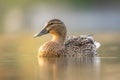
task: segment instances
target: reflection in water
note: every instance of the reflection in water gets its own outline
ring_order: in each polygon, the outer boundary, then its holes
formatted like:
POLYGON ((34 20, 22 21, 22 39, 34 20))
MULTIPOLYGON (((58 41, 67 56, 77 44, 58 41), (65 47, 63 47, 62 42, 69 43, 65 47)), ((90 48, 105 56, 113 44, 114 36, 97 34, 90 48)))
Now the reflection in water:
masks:
POLYGON ((0 59, 0 80, 119 80, 120 78, 120 57, 90 57, 72 58, 36 58, 36 57, 32 55, 33 56, 28 55, 28 56, 10 56, 3 54, 5 55, 1 58, 0 59), (38 63, 39 61, 39 65, 38 63))
POLYGON ((42 80, 76 80, 78 79, 87 80, 91 79, 89 80, 98 80, 100 79, 99 75, 100 71, 99 73, 100 69, 99 71, 100 62, 100 58, 94 57, 83 57, 79 58, 38 58, 39 66, 39 79, 42 80))

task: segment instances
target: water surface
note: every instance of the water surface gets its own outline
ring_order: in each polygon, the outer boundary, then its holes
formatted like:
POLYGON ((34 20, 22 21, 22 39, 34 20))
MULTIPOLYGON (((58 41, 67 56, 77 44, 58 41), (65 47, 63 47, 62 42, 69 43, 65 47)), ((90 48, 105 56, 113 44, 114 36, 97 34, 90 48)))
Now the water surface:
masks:
POLYGON ((37 41, 33 39, 29 38, 25 36, 25 38, 11 39, 5 39, 1 38, 0 51, 0 80, 120 80, 120 43, 120 39, 117 35, 117 37, 114 36, 110 37, 109 36, 105 37, 102 35, 103 36, 99 39, 97 40, 101 40, 101 46, 98 52, 99 52, 99 56, 95 57, 83 57, 77 58, 73 57, 65 58, 38 58, 37 55, 37 49, 40 45, 40 41, 42 42, 43 39, 41 39, 37 41))
POLYGON ((15 55, 2 55, 3 58, 0 59, 0 80, 119 80, 120 78, 120 58, 118 57, 90 57, 72 58, 40 58, 30 55, 19 56, 19 57, 15 55))

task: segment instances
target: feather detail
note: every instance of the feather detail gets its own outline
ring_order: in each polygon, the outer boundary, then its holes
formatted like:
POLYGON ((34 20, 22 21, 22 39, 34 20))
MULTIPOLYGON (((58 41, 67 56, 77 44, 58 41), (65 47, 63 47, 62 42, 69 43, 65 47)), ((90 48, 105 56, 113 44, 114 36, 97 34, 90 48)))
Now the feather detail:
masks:
POLYGON ((80 55, 85 56, 93 56, 97 54, 98 43, 96 47, 96 43, 93 38, 93 37, 89 35, 90 36, 83 35, 81 36, 79 36, 69 37, 65 43, 65 47, 67 51, 67 54, 79 56, 78 55, 82 56, 80 55))

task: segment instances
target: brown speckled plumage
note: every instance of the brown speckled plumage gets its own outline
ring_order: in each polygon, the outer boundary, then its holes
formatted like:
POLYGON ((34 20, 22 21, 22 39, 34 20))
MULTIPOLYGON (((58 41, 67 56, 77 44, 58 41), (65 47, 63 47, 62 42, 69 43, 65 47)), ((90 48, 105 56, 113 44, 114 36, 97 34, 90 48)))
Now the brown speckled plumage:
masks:
POLYGON ((94 41, 92 38, 93 37, 79 36, 74 37, 76 38, 71 38, 66 41, 65 44, 65 48, 67 51, 67 53, 71 53, 68 55, 73 56, 93 56, 97 54, 96 44, 95 46, 94 41))
POLYGON ((97 54, 97 49, 100 45, 99 43, 95 42, 93 38, 90 36, 76 36, 70 37, 66 39, 66 33, 67 31, 65 26, 63 22, 58 19, 53 19, 49 21, 42 30, 41 32, 36 34, 35 37, 41 36, 45 34, 49 33, 53 35, 53 39, 51 41, 47 42, 40 47, 39 50, 39 56, 42 57, 62 57, 64 56, 69 57, 73 57, 77 56, 75 57, 86 56, 93 56, 97 54), (95 44, 97 43, 98 45, 95 44))
POLYGON ((39 48, 39 56, 43 56, 54 57, 59 57, 60 56, 60 52, 61 54, 64 50, 63 46, 62 46, 58 43, 51 41, 50 41, 46 43, 39 48))

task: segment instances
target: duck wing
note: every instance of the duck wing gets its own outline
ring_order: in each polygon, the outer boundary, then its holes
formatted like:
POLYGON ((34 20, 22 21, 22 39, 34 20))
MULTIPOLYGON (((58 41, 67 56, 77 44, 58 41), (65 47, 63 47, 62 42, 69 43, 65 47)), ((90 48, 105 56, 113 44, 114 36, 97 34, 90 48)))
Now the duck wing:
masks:
POLYGON ((92 36, 90 35, 85 36, 87 35, 85 35, 81 35, 83 36, 73 36, 68 38, 65 42, 65 48, 67 52, 67 54, 69 54, 71 56, 82 56, 80 55, 85 56, 93 56, 97 54, 97 48, 101 47, 100 46, 100 44, 94 40, 92 36))

